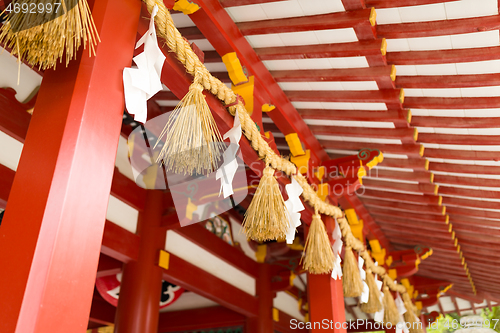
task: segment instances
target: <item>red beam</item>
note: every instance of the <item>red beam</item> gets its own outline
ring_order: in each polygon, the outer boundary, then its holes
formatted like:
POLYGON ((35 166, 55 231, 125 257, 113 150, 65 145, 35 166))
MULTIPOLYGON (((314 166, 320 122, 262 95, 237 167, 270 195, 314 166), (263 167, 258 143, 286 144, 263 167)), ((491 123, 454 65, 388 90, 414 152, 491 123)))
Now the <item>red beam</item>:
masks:
POLYGON ((440 186, 439 190, 441 194, 444 194, 458 196, 468 197, 487 198, 500 199, 500 191, 493 191, 477 190, 473 189, 463 188, 444 186, 440 186))
POLYGON ((500 85, 500 74, 496 73, 491 74, 467 75, 432 75, 426 76, 422 75, 412 76, 396 76, 396 87, 401 88, 453 88, 474 87, 491 86, 500 85))
POLYGON ((439 3, 456 1, 458 0, 365 0, 366 5, 367 7, 384 8, 404 7, 411 6, 418 6, 439 3))
MULTIPOLYGON (((407 97, 404 104, 405 108, 430 109, 469 109, 492 108, 496 108, 500 107, 500 97, 461 97, 457 98, 451 97, 407 97)), ((500 47, 498 51, 500 52, 500 47)))
POLYGON ((116 307, 115 307, 100 297, 100 295, 96 295, 95 292, 93 298, 90 312, 89 321, 100 324, 106 326, 114 324, 114 320, 116 311, 116 307))
POLYGON ((392 66, 379 66, 377 67, 356 68, 342 69, 300 70, 292 70, 272 71, 270 72, 277 82, 309 82, 332 81, 370 81, 382 78, 389 78, 394 70, 392 66))
POLYGON ((307 16, 287 18, 267 20, 256 21, 237 23, 237 26, 243 35, 255 35, 281 33, 331 29, 352 28, 369 22, 371 9, 362 9, 362 10, 307 16))
POLYGON ((158 331, 166 333, 168 332, 193 331, 215 329, 236 326, 240 326, 244 325, 246 319, 245 316, 221 306, 214 306, 216 307, 211 307, 178 311, 166 312, 160 314, 158 329, 158 331))
MULTIPOLYGON (((326 149, 354 150, 360 150, 364 148, 377 149, 384 153, 388 153, 408 155, 409 157, 418 158, 422 156, 423 151, 423 147, 419 144, 383 144, 364 142, 341 141, 329 140, 319 140, 320 144, 326 149)), ((286 145, 286 141, 278 141, 282 138, 277 138, 275 142, 280 142, 286 145)))
MULTIPOLYGON (((490 211, 487 210, 471 209, 460 207, 455 207, 451 206, 447 208, 449 214, 475 217, 487 219, 493 219, 500 220, 500 216, 500 212, 490 211)), ((497 209, 499 207, 497 202, 497 209)), ((499 227, 500 225, 500 221, 499 222, 499 227)))
POLYGON ((477 178, 467 177, 462 177, 443 175, 438 174, 434 176, 434 181, 441 184, 462 185, 472 186, 493 187, 500 187, 500 180, 496 179, 477 178))
POLYGON ((377 25, 377 36, 389 39, 402 38, 429 37, 434 36, 450 35, 472 33, 483 31, 499 30, 500 26, 500 18, 497 14, 491 16, 466 18, 447 20, 423 22, 417 22, 393 24, 377 25))
POLYGON ((417 170, 423 170, 421 171, 428 170, 429 168, 429 163, 427 159, 421 158, 396 159, 392 159, 386 158, 381 165, 385 167, 402 168, 417 170))
POLYGON ((363 179, 363 185, 368 188, 379 188, 390 189, 398 191, 411 192, 428 194, 432 195, 436 195, 437 193, 438 186, 434 184, 424 183, 414 184, 402 183, 390 181, 386 181, 379 179, 369 178, 363 179))
POLYGON ((484 151, 455 150, 451 149, 431 148, 425 148, 425 156, 432 158, 454 159, 463 160, 486 160, 499 161, 500 159, 498 152, 484 151))
MULTIPOLYGON (((357 137, 379 138, 390 139, 398 139, 414 143, 415 128, 373 128, 351 127, 333 126, 313 125, 308 126, 316 136, 320 134, 340 136, 357 137)), ((387 159, 383 161, 386 163, 387 159)))
POLYGON ((450 221, 454 224, 460 223, 465 225, 469 224, 481 226, 486 227, 497 228, 498 226, 498 221, 494 221, 485 219, 466 216, 450 214, 450 221))
POLYGON ((1 209, 5 209, 8 199, 14 178, 16 172, 12 170, 3 165, 0 164, 0 207, 1 209))
POLYGON ((384 103, 401 104, 401 91, 397 89, 387 89, 383 90, 357 91, 285 91, 288 98, 292 101, 303 101, 326 102, 345 102, 384 103))
MULTIPOLYGON (((353 57, 362 55, 367 56, 382 56, 382 50, 383 43, 381 39, 376 40, 363 41, 344 43, 310 45, 256 48, 255 51, 262 61, 263 60, 303 59, 318 58, 353 57)), ((387 67, 391 68, 391 66, 382 66, 383 69, 387 67)), ((252 24, 255 22, 247 22, 252 24)))
POLYGON ((298 133, 300 139, 311 152, 313 161, 320 162, 328 157, 316 139, 272 76, 226 11, 218 1, 212 1, 200 0, 196 2, 202 9, 190 15, 190 17, 193 21, 201 30, 219 54, 223 55, 229 52, 236 52, 241 63, 246 67, 249 75, 255 75, 256 86, 260 86, 262 91, 270 99, 269 104, 274 104, 277 108, 268 114, 279 127, 283 134, 298 133))
POLYGON ((416 181, 420 183, 431 183, 433 180, 433 174, 428 171, 416 171, 410 172, 391 170, 377 168, 369 170, 367 177, 376 179, 379 178, 393 179, 409 181, 416 181))
POLYGON ((423 133, 419 135, 419 142, 426 143, 448 144, 461 145, 500 145, 500 137, 496 135, 465 135, 445 134, 427 133, 423 133))
POLYGON ((395 122, 408 125, 409 111, 400 110, 378 111, 368 111, 346 110, 310 109, 297 109, 297 110, 303 119, 311 119, 334 120, 368 121, 395 122))
POLYGON ((404 219, 416 221, 420 221, 434 224, 440 228, 448 230, 447 221, 447 215, 427 214, 425 207, 424 205, 420 213, 409 212, 405 212, 394 210, 390 210, 383 208, 370 207, 369 211, 371 215, 380 217, 382 219, 382 216, 386 216, 383 219, 389 222, 393 221, 396 222, 400 219, 404 219))
POLYGON ((497 209, 499 208, 499 204, 500 203, 496 202, 481 200, 475 200, 463 198, 447 197, 443 197, 443 203, 445 206, 449 206, 466 207, 484 209, 497 209))
POLYGON ((195 224, 189 226, 183 227, 176 230, 176 232, 224 261, 242 271, 254 277, 258 277, 258 263, 257 263, 248 257, 240 250, 236 249, 209 231, 199 224, 195 224))
POLYGON ((240 6, 252 5, 257 4, 263 4, 271 2, 285 1, 283 0, 219 0, 221 4, 224 8, 240 6))
POLYGON ((25 111, 28 109, 26 105, 19 103, 15 97, 15 91, 12 89, 6 89, 0 88, 0 130, 19 141, 24 142, 31 117, 31 115, 25 111))
POLYGON ((470 117, 465 118, 445 117, 417 116, 412 117, 411 124, 412 126, 427 127, 452 128, 500 128, 500 117, 480 117, 476 118, 470 117))
POLYGON ((253 317, 257 316, 258 310, 258 299, 218 278, 174 255, 170 253, 169 269, 163 271, 163 278, 168 281, 212 300, 229 309, 248 317, 253 317))
POLYGON ((419 213, 423 211, 429 214, 444 215, 446 208, 445 206, 438 206, 421 204, 405 203, 393 201, 385 200, 381 200, 373 198, 365 197, 361 197, 363 204, 367 207, 382 207, 388 210, 395 210, 403 212, 410 212, 419 213))
POLYGON ((137 260, 140 240, 139 236, 109 221, 106 221, 104 231, 101 248, 101 253, 120 261, 126 263, 133 260, 137 260))
POLYGON ((491 174, 495 175, 500 174, 500 167, 494 166, 472 165, 463 165, 458 164, 450 163, 430 162, 429 166, 429 170, 434 171, 438 171, 454 173, 460 173, 483 174, 491 174))
POLYGON ((388 64, 401 65, 435 64, 470 62, 492 60, 498 59, 498 54, 500 49, 500 45, 494 47, 474 48, 472 53, 470 49, 458 49, 444 50, 422 51, 388 52, 386 56, 388 64))
POLYGON ((369 189, 365 189, 364 192, 359 191, 359 195, 364 199, 365 197, 392 201, 397 202, 413 203, 417 204, 441 206, 441 200, 439 196, 429 195, 421 195, 401 193, 369 189))

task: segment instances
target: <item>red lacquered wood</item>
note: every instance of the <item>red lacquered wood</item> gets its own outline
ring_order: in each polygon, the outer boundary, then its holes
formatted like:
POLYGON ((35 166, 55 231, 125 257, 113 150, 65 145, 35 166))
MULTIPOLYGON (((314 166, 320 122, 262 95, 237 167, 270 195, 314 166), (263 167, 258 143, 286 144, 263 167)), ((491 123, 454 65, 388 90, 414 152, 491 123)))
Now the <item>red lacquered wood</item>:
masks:
POLYGON ((498 152, 482 151, 477 151, 444 149, 430 148, 425 148, 425 157, 436 158, 452 159, 467 160, 486 160, 499 161, 500 157, 498 152))
POLYGON ((408 192, 422 193, 431 195, 435 194, 437 185, 433 184, 425 183, 414 184, 402 183, 390 181, 385 181, 381 179, 368 178, 363 180, 363 184, 368 188, 373 188, 390 189, 408 192))
POLYGON ((313 70, 315 69, 307 70, 290 70, 272 71, 270 72, 277 82, 299 82, 334 81, 369 81, 385 77, 389 78, 392 70, 392 66, 382 66, 378 67, 353 68, 345 69, 329 69, 313 70))
POLYGON ((265 48, 258 48, 254 50, 262 60, 302 59, 319 58, 354 57, 362 55, 367 56, 381 56, 382 39, 374 40, 343 43, 296 46, 273 47, 265 48))
MULTIPOLYGON (((308 273, 307 278, 308 295, 310 314, 310 322, 321 322, 325 319, 330 326, 330 321, 333 322, 333 329, 329 329, 328 331, 338 333, 345 333, 347 329, 340 327, 335 328, 335 323, 345 323, 345 316, 344 299, 341 279, 335 280, 331 278, 330 274, 314 274, 308 273)), ((327 230, 332 229, 334 221, 331 217, 322 216, 322 218, 325 223, 327 230)), ((322 332, 326 330, 316 327, 309 331, 312 332, 322 332)))
POLYGON ((427 133, 423 133, 419 135, 419 142, 428 143, 446 144, 463 145, 500 145, 500 136, 496 135, 471 135, 447 134, 427 133))
POLYGON ((418 6, 439 3, 456 1, 458 0, 366 0, 366 6, 370 7, 381 8, 405 7, 410 6, 418 6))
POLYGON ((28 128, 29 122, 32 116, 25 110, 30 109, 26 105, 18 102, 15 98, 15 91, 10 88, 8 89, 0 88, 0 131, 4 132, 19 141, 24 141, 28 128))
POLYGON ((216 328, 221 328, 244 325, 246 318, 240 314, 221 306, 213 306, 204 308, 167 312, 160 314, 158 332, 169 333, 184 331, 205 330, 216 328))
POLYGON ((275 332, 274 328, 273 313, 273 298, 275 297, 275 293, 271 289, 271 278, 272 280, 271 265, 264 263, 259 266, 259 276, 256 285, 256 290, 258 302, 258 315, 247 318, 245 328, 245 332, 266 333, 271 333, 275 332))
POLYGON ((124 265, 119 298, 115 320, 115 332, 120 333, 134 332, 149 333, 158 333, 159 306, 162 288, 162 269, 158 265, 159 251, 165 247, 166 234, 161 228, 161 216, 163 209, 163 196, 160 190, 150 190, 147 194, 146 206, 144 212, 139 215, 138 226, 138 234, 140 238, 139 253, 137 261, 131 261, 124 265))
POLYGON ((496 73, 491 74, 467 75, 432 75, 426 76, 422 75, 412 76, 396 76, 396 87, 401 88, 455 88, 474 87, 478 87, 500 85, 500 74, 496 73))
POLYGON ((431 205, 440 206, 439 200, 439 196, 429 195, 422 195, 414 194, 398 193, 380 190, 370 189, 366 189, 360 193, 362 198, 372 198, 392 201, 413 203, 427 205, 431 205))
POLYGON ((436 21, 403 23, 393 24, 377 25, 377 36, 390 39, 399 38, 407 38, 424 37, 450 35, 472 33, 484 31, 498 30, 500 26, 500 19, 498 15, 491 15, 493 16, 478 17, 436 21))
POLYGON ((390 52, 386 54, 388 64, 403 65, 432 64, 455 63, 480 61, 493 60, 498 59, 498 53, 500 49, 500 45, 494 47, 474 48, 474 52, 471 52, 470 49, 457 49, 445 50, 423 51, 390 52))
POLYGON ((285 91, 286 94, 291 101, 303 101, 326 102, 343 102, 388 103, 393 103, 400 104, 400 89, 388 89, 386 90, 354 91, 285 91))
POLYGON ((0 232, 0 266, 9 273, 0 276, 0 306, 3 310, 0 314, 0 330, 6 332, 82 332, 86 330, 107 206, 124 106, 122 74, 123 67, 130 65, 136 37, 139 3, 131 1, 102 0, 94 4, 93 17, 101 38, 96 57, 89 57, 87 53, 80 54, 68 67, 58 66, 56 71, 47 70, 37 100, 35 113, 32 119, 0 232))
POLYGON ((426 127, 451 128, 500 128, 500 117, 442 117, 420 116, 416 116, 411 119, 411 126, 426 127))
POLYGON ((3 165, 0 164, 0 208, 5 209, 14 178, 16 172, 12 170, 3 165))
POLYGON ((500 174, 500 167, 496 166, 471 165, 464 165, 451 163, 429 162, 429 171, 439 171, 455 173, 460 173, 483 174, 490 174, 495 175, 500 174))
POLYGON ((362 9, 362 10, 307 16, 267 20, 246 22, 238 23, 237 26, 243 35, 255 35, 306 31, 317 30, 334 29, 351 28, 362 24, 365 22, 369 23, 371 9, 362 9))

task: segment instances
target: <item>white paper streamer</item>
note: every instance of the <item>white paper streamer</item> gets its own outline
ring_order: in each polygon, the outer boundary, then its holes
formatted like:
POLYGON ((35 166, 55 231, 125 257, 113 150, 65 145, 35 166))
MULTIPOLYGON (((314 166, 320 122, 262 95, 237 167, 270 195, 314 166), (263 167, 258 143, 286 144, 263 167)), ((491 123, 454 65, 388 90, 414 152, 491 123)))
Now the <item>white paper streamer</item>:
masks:
POLYGON ((237 110, 234 119, 233 127, 228 131, 224 135, 224 139, 229 139, 231 144, 227 148, 224 153, 224 162, 221 166, 216 172, 216 180, 221 179, 221 186, 219 194, 223 193, 224 198, 226 198, 234 193, 232 183, 235 175, 238 168, 238 163, 236 157, 239 147, 239 142, 242 135, 242 131, 238 112, 237 110))
POLYGON ((158 45, 155 28, 154 19, 158 11, 158 7, 156 4, 151 14, 149 29, 140 39, 136 45, 136 49, 144 44, 144 51, 132 59, 138 68, 125 68, 123 72, 123 76, 125 99, 126 108, 129 113, 133 115, 135 120, 140 122, 145 123, 147 119, 147 100, 161 90, 162 86, 160 78, 165 57, 158 45))
POLYGON ((395 301, 396 306, 400 315, 400 318, 397 326, 396 327, 396 333, 409 333, 409 329, 406 326, 403 315, 407 312, 407 310, 401 297, 399 293, 398 292, 395 301))
POLYGON ((363 270, 364 259, 360 256, 358 254, 358 266, 360 273, 361 278, 363 282, 363 289, 362 293, 360 297, 360 302, 363 303, 367 303, 369 299, 369 288, 365 280, 366 280, 366 273, 364 269, 363 270))
POLYGON ((335 256, 334 267, 331 274, 331 277, 336 280, 342 277, 341 259, 340 255, 342 250, 343 243, 342 239, 342 235, 337 221, 335 218, 335 227, 333 233, 332 232, 332 237, 334 241, 332 248, 333 251, 335 256))
POLYGON ((289 226, 288 231, 286 235, 286 244, 293 244, 295 237, 296 232, 296 228, 301 225, 300 217, 301 217, 300 211, 305 209, 300 199, 300 195, 302 194, 303 190, 302 188, 293 176, 291 178, 291 183, 285 186, 288 195, 288 199, 285 203, 289 219, 289 226))

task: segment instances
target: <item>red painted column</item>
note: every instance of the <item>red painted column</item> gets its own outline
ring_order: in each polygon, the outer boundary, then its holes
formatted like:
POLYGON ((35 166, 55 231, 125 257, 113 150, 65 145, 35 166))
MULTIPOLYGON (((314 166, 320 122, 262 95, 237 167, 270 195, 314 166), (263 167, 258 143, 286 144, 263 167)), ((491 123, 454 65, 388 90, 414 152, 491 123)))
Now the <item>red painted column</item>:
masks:
MULTIPOLYGON (((310 321, 314 328, 314 323, 326 323, 336 333, 346 333, 345 321, 345 310, 342 280, 335 280, 331 278, 330 274, 323 274, 319 275, 307 273, 308 278, 307 282, 308 288, 308 292, 310 321)), ((334 220, 322 214, 322 218, 325 223, 326 228, 331 235, 334 225, 334 220)), ((324 332, 325 330, 320 324, 316 324, 316 328, 311 329, 311 332, 324 332)))
POLYGON ((47 70, 44 76, 18 168, 10 194, 0 232, 0 331, 5 333, 18 332, 86 332, 109 196, 124 106, 122 68, 131 64, 140 10, 140 0, 97 0, 93 8, 93 16, 102 42, 97 46, 96 57, 88 57, 88 50, 81 50, 77 60, 71 61, 69 67, 59 64, 56 70, 47 70))
POLYGON ((273 301, 275 294, 271 289, 271 281, 272 277, 271 268, 269 264, 264 263, 259 265, 259 275, 256 284, 256 291, 259 302, 259 313, 257 317, 247 318, 245 332, 250 333, 274 333, 274 323, 272 314, 273 310, 273 301))
POLYGON ((139 215, 138 232, 141 238, 140 243, 138 260, 124 264, 124 269, 122 277, 119 300, 115 320, 115 333, 158 333, 159 308, 162 286, 162 268, 158 267, 159 251, 165 248, 166 232, 161 226, 163 202, 163 192, 158 190, 150 190, 147 194, 147 200, 144 212, 139 215))

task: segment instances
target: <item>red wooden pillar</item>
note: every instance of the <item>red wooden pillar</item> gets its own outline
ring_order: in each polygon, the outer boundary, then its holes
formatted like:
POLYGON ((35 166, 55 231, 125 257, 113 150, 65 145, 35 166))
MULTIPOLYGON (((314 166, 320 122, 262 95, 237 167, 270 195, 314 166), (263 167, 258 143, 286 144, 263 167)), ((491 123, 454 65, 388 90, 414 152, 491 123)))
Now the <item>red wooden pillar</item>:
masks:
POLYGON ((18 168, 10 194, 4 219, 0 228, 0 332, 86 332, 109 196, 124 106, 122 68, 131 64, 140 12, 140 0, 98 0, 93 7, 93 16, 102 41, 97 47, 97 55, 89 58, 87 50, 79 52, 78 59, 71 62, 69 67, 59 64, 56 71, 47 69, 44 76, 18 168))
MULTIPOLYGON (((318 275, 308 273, 308 279, 307 283, 308 287, 309 309, 310 321, 312 324, 311 332, 324 332, 324 322, 336 333, 346 333, 345 316, 345 308, 342 281, 332 279, 330 274, 322 274, 318 275), (319 324, 314 325, 315 322, 319 324)), ((322 214, 322 218, 325 223, 326 228, 331 235, 334 225, 334 220, 322 214)))
POLYGON ((158 267, 159 251, 165 248, 166 231, 161 226, 163 199, 163 192, 156 190, 150 190, 147 194, 146 206, 144 212, 139 215, 138 230, 140 237, 140 244, 138 261, 125 264, 121 284, 119 300, 115 320, 115 332, 120 333, 158 333, 159 308, 162 286, 162 268, 158 267))
POLYGON ((259 302, 259 312, 257 317, 247 318, 245 332, 250 333, 274 333, 273 308, 273 301, 275 294, 271 289, 271 279, 272 277, 271 268, 269 264, 264 263, 259 265, 259 274, 258 279, 256 282, 256 291, 259 302))

